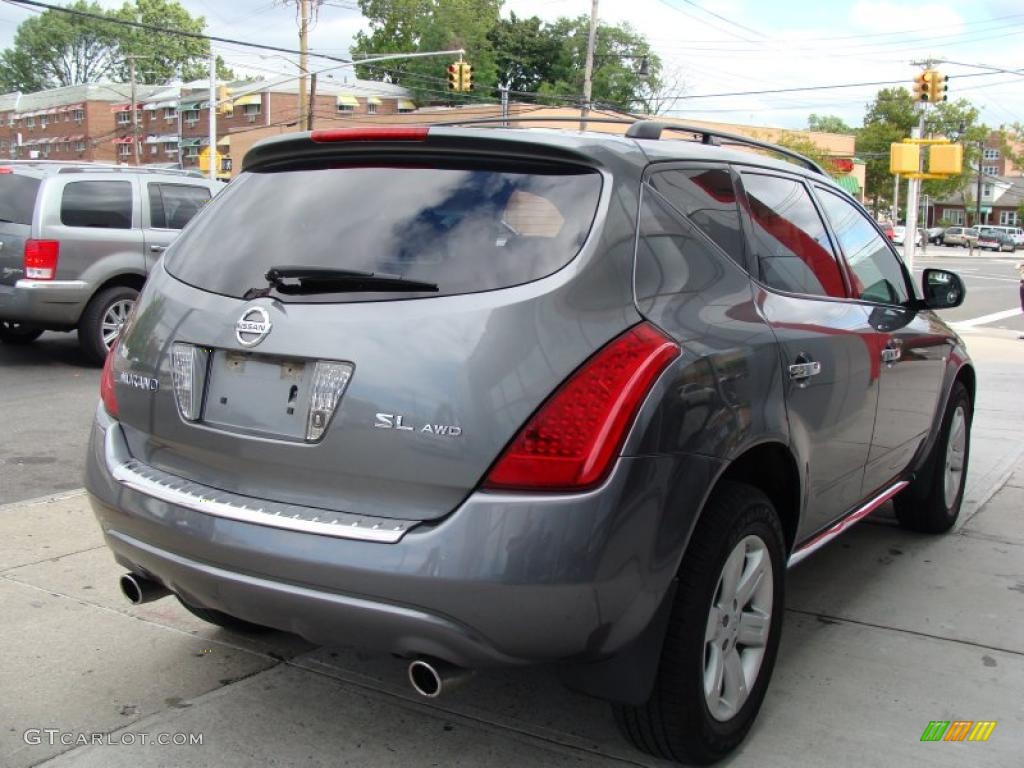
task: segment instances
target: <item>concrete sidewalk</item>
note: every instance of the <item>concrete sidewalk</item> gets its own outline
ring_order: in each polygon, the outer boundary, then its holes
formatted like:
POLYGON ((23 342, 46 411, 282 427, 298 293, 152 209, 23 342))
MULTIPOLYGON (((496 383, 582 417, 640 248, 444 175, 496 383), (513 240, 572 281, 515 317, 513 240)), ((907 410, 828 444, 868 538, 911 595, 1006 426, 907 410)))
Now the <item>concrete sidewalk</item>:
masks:
MULTIPOLYGON (((413 697, 404 681, 405 665, 391 656, 344 648, 316 648, 282 632, 246 637, 202 624, 170 599, 139 607, 128 606, 115 588, 120 571, 107 551, 81 491, 0 508, 0 596, 7 618, 0 628, 0 722, 0 765, 15 768, 43 764, 58 766, 443 765, 659 765, 621 740, 605 704, 565 691, 548 671, 487 672, 435 704, 413 697), (104 745, 63 744, 25 729, 57 729, 69 735, 103 733, 104 745), (202 734, 201 746, 141 744, 141 734, 202 734)), ((1024 378, 1024 341, 972 334, 968 342, 978 365, 980 383, 965 509, 956 532, 939 538, 912 534, 895 527, 884 511, 788 573, 787 613, 779 663, 760 718, 740 753, 723 764, 735 766, 1020 766, 1024 743, 1024 419, 1020 383, 1024 378), (930 720, 998 720, 987 743, 920 743, 919 738, 930 720)))

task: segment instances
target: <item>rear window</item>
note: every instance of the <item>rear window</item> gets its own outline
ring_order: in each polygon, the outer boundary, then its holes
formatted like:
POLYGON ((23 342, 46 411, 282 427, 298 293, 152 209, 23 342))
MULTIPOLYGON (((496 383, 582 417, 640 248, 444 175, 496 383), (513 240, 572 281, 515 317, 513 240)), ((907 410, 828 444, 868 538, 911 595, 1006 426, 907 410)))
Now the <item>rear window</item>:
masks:
POLYGON ((40 184, 40 179, 11 173, 9 174, 0 174, 0 222, 7 222, 27 225, 31 225, 36 199, 40 184))
POLYGON ((242 299, 249 289, 267 287, 265 273, 273 266, 295 266, 364 271, 437 284, 437 293, 354 292, 274 297, 294 302, 336 302, 448 295, 489 290, 526 283, 551 274, 567 264, 581 248, 593 223, 602 182, 597 172, 500 170, 452 167, 370 167, 360 166, 245 173, 218 197, 208 215, 200 217, 186 230, 167 256, 166 269, 183 282, 220 294, 242 299))

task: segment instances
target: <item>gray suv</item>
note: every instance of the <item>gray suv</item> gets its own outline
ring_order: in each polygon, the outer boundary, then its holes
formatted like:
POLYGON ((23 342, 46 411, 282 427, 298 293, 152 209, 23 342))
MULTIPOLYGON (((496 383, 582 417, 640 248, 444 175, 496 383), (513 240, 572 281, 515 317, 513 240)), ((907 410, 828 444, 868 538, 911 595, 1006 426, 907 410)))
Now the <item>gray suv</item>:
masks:
POLYGON ((77 329, 82 350, 95 364, 102 364, 109 347, 128 316, 150 269, 188 221, 224 185, 184 172, 99 164, 37 161, 10 161, 0 167, 0 341, 10 344, 30 344, 45 330, 67 331, 77 329))
POLYGON ((552 664, 570 687, 612 701, 619 725, 636 746, 661 757, 707 763, 724 756, 745 737, 765 694, 781 638, 785 571, 891 498, 901 523, 917 531, 946 532, 957 519, 964 488, 976 374, 961 341, 933 311, 961 303, 965 287, 953 272, 926 269, 920 290, 872 218, 811 160, 745 138, 640 121, 622 135, 477 126, 330 129, 267 139, 247 153, 244 170, 171 247, 143 290, 137 310, 106 361, 88 456, 87 487, 106 541, 125 570, 120 587, 134 603, 174 594, 192 613, 231 629, 271 626, 325 644, 364 644, 405 658, 414 690, 434 698, 474 668, 552 664))

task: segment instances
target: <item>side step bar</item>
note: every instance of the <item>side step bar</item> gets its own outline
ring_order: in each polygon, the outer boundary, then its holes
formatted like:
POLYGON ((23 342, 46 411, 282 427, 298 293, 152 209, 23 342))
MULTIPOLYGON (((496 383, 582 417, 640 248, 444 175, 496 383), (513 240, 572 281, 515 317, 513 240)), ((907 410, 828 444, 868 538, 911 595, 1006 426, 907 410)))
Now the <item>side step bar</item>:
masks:
POLYGON ((899 481, 877 495, 865 504, 848 515, 842 518, 795 549, 788 561, 788 567, 794 566, 808 556, 819 549, 865 517, 902 490, 908 485, 908 481, 899 481))

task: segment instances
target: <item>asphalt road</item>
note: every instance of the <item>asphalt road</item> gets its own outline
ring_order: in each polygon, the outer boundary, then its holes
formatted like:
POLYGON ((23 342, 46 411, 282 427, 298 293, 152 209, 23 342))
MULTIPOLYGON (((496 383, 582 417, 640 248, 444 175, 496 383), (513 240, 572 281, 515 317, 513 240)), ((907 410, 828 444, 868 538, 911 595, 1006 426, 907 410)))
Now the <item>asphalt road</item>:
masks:
MULTIPOLYGON (((81 487, 88 430, 98 396, 99 370, 88 365, 78 348, 76 334, 46 333, 30 347, 12 347, 0 344, 0 416, 3 420, 5 440, 0 441, 0 504, 38 497, 61 491, 81 487)), ((1024 260, 1024 253, 969 256, 964 249, 932 246, 915 260, 915 273, 927 267, 940 267, 958 271, 967 283, 967 297, 964 306, 942 313, 948 321, 963 325, 963 330, 1007 329, 1024 333, 1024 317, 1020 313, 1018 279, 1014 264, 1024 260)))

